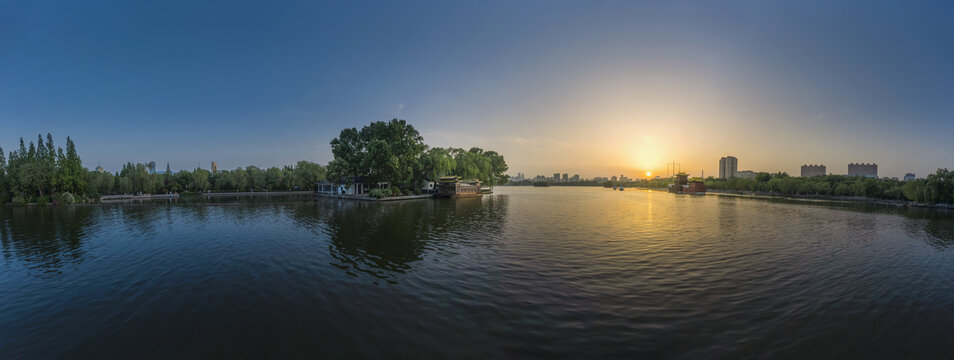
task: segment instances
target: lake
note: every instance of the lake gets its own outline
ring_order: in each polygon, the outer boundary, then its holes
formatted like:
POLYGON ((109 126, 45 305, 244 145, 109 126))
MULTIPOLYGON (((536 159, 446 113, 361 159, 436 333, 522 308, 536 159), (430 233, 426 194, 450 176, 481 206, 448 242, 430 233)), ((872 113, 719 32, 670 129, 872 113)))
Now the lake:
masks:
POLYGON ((720 195, 694 196, 632 190, 622 192, 590 187, 498 187, 494 195, 472 198, 375 203, 333 200, 269 199, 222 199, 209 206, 184 202, 42 208, 0 208, 0 358, 95 357, 154 357, 525 358, 797 358, 949 357, 954 348, 954 213, 936 210, 910 210, 868 204, 760 199, 720 195))

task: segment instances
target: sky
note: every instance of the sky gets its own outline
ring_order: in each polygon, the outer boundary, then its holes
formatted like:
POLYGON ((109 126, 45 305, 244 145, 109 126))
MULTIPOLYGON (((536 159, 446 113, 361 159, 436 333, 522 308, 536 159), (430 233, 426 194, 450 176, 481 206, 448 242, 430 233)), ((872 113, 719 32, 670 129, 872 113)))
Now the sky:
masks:
POLYGON ((802 164, 827 164, 829 173, 846 174, 848 162, 877 162, 880 176, 926 175, 936 169, 954 167, 954 3, 941 1, 663 1, 437 1, 259 2, 237 1, 6 1, 0 4, 0 147, 11 151, 22 136, 28 141, 50 131, 60 147, 70 135, 87 167, 117 171, 125 162, 150 162, 176 169, 208 168, 213 160, 222 168, 282 166, 302 160, 326 163, 332 159, 329 142, 343 129, 396 118, 409 120, 430 146, 479 147, 504 154, 512 174, 550 175, 556 172, 592 176, 665 174, 669 162, 694 175, 717 175, 720 156, 737 156, 740 170, 798 173, 802 164))

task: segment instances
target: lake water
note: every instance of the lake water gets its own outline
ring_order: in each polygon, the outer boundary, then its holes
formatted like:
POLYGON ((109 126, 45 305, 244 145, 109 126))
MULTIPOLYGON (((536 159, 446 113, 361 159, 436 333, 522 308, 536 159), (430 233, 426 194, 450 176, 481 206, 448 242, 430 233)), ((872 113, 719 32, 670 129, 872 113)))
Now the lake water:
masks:
POLYGON ((954 344, 954 213, 829 202, 802 202, 721 196, 686 196, 659 192, 559 187, 497 187, 495 195, 475 198, 376 203, 337 201, 294 202, 287 199, 221 200, 216 205, 158 204, 47 208, 0 208, 0 358, 75 357, 286 357, 511 358, 749 358, 753 357, 844 358, 951 357, 954 344))

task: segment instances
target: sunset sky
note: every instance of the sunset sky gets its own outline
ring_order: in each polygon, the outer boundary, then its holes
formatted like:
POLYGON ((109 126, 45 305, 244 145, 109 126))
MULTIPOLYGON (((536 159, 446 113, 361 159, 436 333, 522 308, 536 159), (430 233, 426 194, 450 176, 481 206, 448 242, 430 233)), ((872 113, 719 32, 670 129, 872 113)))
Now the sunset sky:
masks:
POLYGON ((832 173, 846 173, 848 162, 877 162, 880 176, 926 175, 938 167, 954 168, 954 7, 950 2, 710 1, 691 2, 529 1, 341 2, 337 4, 233 1, 53 2, 16 1, 0 3, 0 144, 8 153, 19 139, 52 132, 59 146, 72 135, 86 166, 117 170, 126 161, 171 163, 173 169, 207 168, 213 159, 222 167, 285 165, 301 160, 331 161, 329 142, 341 129, 398 117, 413 123, 430 146, 480 147, 504 154, 513 174, 577 173, 584 176, 665 174, 665 163, 675 161, 694 175, 717 175, 720 156, 738 156, 740 170, 797 172, 802 163, 824 163, 832 173))

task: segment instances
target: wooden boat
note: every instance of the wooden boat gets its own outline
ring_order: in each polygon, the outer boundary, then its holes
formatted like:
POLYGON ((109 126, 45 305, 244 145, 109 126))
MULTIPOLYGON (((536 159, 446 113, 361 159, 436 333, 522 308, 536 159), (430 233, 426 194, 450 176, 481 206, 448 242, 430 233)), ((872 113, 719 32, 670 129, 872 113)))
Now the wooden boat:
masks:
POLYGON ((440 178, 437 182, 437 195, 440 197, 461 197, 482 196, 481 184, 478 180, 462 181, 458 176, 446 176, 440 178))
POLYGON ((675 183, 669 185, 668 191, 671 193, 695 195, 704 195, 706 192, 706 188, 704 182, 700 180, 688 180, 688 174, 682 173, 678 173, 676 177, 675 183))

